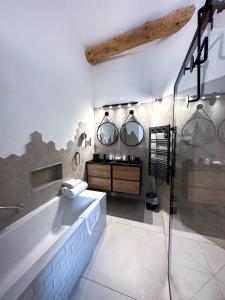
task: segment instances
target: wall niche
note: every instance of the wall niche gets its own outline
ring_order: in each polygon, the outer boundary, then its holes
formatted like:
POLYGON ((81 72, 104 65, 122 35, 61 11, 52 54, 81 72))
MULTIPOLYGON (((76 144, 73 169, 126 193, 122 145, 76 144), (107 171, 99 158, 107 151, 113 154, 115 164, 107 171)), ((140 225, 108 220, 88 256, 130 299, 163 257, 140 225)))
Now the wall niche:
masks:
POLYGON ((38 191, 50 185, 59 181, 63 178, 62 171, 62 163, 57 163, 59 164, 56 164, 37 169, 33 170, 31 173, 31 180, 32 192, 38 191))

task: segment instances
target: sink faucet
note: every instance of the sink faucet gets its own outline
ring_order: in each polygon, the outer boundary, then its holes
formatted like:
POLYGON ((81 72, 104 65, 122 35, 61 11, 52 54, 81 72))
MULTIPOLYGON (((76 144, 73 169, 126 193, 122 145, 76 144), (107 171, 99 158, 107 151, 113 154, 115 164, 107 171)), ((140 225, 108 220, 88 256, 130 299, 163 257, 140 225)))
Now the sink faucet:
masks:
POLYGON ((0 210, 22 210, 24 208, 24 204, 22 203, 19 204, 15 206, 6 206, 2 205, 0 206, 0 210))

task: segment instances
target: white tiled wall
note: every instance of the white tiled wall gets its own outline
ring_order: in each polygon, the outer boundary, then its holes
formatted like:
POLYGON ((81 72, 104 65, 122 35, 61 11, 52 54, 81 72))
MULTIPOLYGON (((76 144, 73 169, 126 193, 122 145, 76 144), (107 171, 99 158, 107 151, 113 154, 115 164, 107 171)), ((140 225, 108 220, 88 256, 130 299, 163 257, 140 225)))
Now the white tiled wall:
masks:
POLYGON ((101 215, 97 223, 91 236, 88 235, 88 233, 85 221, 82 222, 79 227, 65 244, 48 264, 40 273, 28 287, 19 298, 19 300, 55 300, 68 299, 68 297, 75 285, 79 277, 90 260, 92 252, 106 224, 106 212, 105 201, 101 201, 101 215))

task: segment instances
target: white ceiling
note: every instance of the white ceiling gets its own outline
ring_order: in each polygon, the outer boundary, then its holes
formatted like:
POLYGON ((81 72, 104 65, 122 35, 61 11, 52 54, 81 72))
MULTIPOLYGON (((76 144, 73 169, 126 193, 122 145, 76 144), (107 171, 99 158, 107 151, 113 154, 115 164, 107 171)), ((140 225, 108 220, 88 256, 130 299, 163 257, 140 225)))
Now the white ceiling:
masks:
POLYGON ((115 35, 119 34, 126 31, 147 21, 152 20, 169 13, 174 10, 194 3, 198 6, 202 6, 204 4, 204 0, 163 0, 159 1, 153 0, 82 0, 78 1, 70 0, 65 0, 65 6, 67 11, 79 34, 84 46, 90 46, 110 38, 115 35))
POLYGON ((133 101, 150 101, 156 97, 160 97, 170 95, 173 91, 174 83, 196 28, 197 20, 197 12, 198 8, 204 5, 205 0, 111 0, 64 0, 64 7, 71 23, 71 28, 80 38, 84 48, 97 44, 114 36, 120 34, 144 23, 168 14, 175 10, 194 3, 196 6, 196 11, 192 19, 178 32, 170 37, 152 42, 142 46, 131 49, 110 60, 94 66, 90 66, 93 90, 94 106, 98 107, 105 104, 133 101))

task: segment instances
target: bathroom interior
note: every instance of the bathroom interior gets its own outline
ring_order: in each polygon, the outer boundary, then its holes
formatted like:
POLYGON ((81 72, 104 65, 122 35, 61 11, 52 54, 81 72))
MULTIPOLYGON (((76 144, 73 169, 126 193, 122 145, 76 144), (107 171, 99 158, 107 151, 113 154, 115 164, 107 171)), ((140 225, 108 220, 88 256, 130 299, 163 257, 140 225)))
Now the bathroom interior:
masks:
POLYGON ((161 2, 142 0, 106 1, 99 0, 15 1, 1 0, 0 5, 0 68, 1 72, 0 149, 0 300, 225 300, 225 0, 174 0, 161 2))

